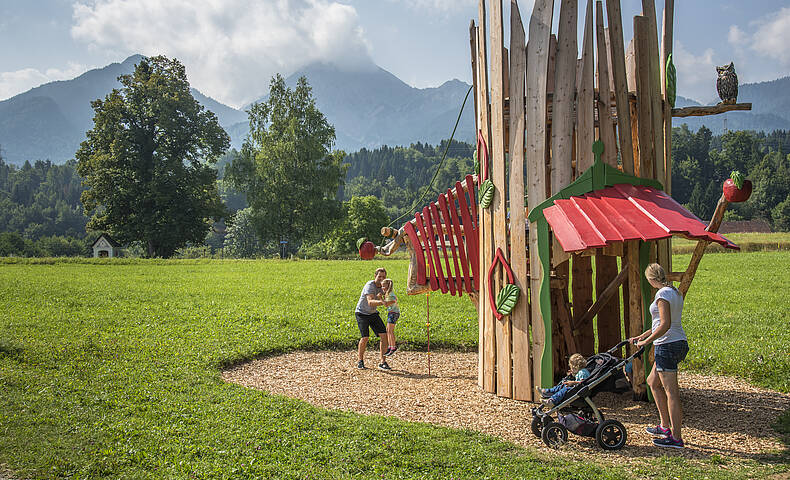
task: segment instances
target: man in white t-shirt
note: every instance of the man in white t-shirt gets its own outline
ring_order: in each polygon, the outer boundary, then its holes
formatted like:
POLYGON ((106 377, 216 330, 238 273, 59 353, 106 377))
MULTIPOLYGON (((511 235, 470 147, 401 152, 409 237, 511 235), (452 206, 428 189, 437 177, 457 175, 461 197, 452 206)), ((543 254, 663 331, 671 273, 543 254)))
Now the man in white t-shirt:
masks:
POLYGON ((382 282, 387 276, 386 269, 378 268, 375 272, 374 279, 365 283, 355 310, 355 314, 360 332, 361 338, 358 344, 358 361, 357 368, 364 369, 364 354, 369 338, 369 328, 380 338, 380 352, 381 356, 378 368, 387 371, 391 370, 384 357, 388 346, 386 328, 378 312, 376 307, 388 305, 383 298, 382 282))

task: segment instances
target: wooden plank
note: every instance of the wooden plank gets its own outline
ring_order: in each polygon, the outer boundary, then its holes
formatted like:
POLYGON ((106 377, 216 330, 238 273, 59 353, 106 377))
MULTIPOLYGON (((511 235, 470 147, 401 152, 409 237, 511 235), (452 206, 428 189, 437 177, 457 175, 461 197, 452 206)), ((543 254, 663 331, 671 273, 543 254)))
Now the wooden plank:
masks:
MULTIPOLYGON (((671 107, 667 99, 666 68, 668 56, 672 53, 673 37, 674 0, 665 0, 662 27, 662 49, 660 69, 661 77, 661 86, 663 102, 664 142, 664 177, 662 181, 665 192, 671 196, 672 188, 672 151, 671 146, 672 120, 671 107)), ((672 239, 670 238, 659 242, 659 262, 667 272, 672 272, 672 239)))
POLYGON ((630 104, 628 100, 628 88, 623 40, 623 32, 620 5, 620 0, 606 0, 608 22, 610 33, 609 37, 611 45, 611 66, 613 79, 618 123, 620 152, 624 173, 634 174, 634 151, 632 141, 630 110, 630 104))
MULTIPOLYGON (((502 5, 501 0, 490 0, 489 4, 491 12, 490 29, 492 58, 491 63, 491 165, 492 179, 495 189, 490 208, 493 220, 493 249, 501 248, 507 260, 507 218, 505 174, 505 162, 504 93, 504 71, 506 67, 504 59, 502 5)), ((496 344, 497 395, 508 398, 512 397, 510 318, 506 317, 495 322, 496 344)), ((494 285, 493 291, 498 292, 503 286, 501 269, 496 271, 493 277, 494 285)))
MULTIPOLYGON (((618 343, 621 339, 621 330, 620 326, 621 322, 620 309, 619 286, 617 286, 611 297, 605 302, 597 315, 597 332, 599 351, 605 351, 618 343)), ((618 277, 617 257, 604 255, 601 251, 596 254, 596 284, 597 300, 607 293, 606 290, 611 283, 618 277)))
MULTIPOLYGON (((529 40, 527 49, 526 112, 526 166, 528 183, 528 209, 531 210, 545 200, 546 181, 544 164, 547 146, 546 141, 546 76, 548 65, 548 52, 553 10, 553 0, 535 0, 529 26, 529 40)), ((543 368, 546 363, 544 348, 551 332, 544 323, 539 298, 542 277, 550 272, 543 272, 538 254, 538 240, 537 223, 532 223, 529 230, 530 290, 533 359, 533 381, 535 385, 546 387, 550 386, 553 380, 549 375, 543 375, 543 368)))
POLYGON ((428 277, 428 282, 432 291, 436 291, 439 287, 434 265, 433 257, 430 248, 430 241, 423 222, 422 213, 418 212, 415 215, 417 230, 421 236, 422 247, 425 250, 429 268, 428 277))
MULTIPOLYGON (((437 210, 440 217, 444 217, 438 221, 446 223, 439 223, 442 228, 444 234, 447 238, 450 251, 450 257, 452 257, 455 274, 455 283, 451 278, 450 282, 454 286, 453 290, 461 297, 463 293, 463 275, 462 275, 458 257, 460 256, 459 249, 456 249, 454 233, 452 226, 452 218, 449 212, 446 198, 444 194, 440 194, 438 198, 439 207, 437 210)), ((447 266, 449 278, 451 275, 449 261, 447 266)))
POLYGON ((642 0, 643 14, 647 19, 648 57, 650 92, 652 126, 654 153, 654 177, 663 183, 665 175, 664 164, 664 128, 663 115, 661 77, 659 69, 660 57, 657 36, 657 18, 654 0, 642 0))
POLYGON ((611 46, 610 33, 608 27, 604 27, 605 50, 606 54, 607 64, 609 67, 609 90, 615 105, 615 112, 616 108, 615 85, 614 78, 612 67, 611 46))
POLYGON ((582 65, 577 88, 577 146, 576 150, 577 168, 577 176, 584 172, 593 164, 594 158, 592 150, 592 144, 595 139, 594 132, 594 72, 595 68, 594 49, 593 16, 592 0, 588 0, 585 21, 582 54, 582 65))
POLYGON ((594 332, 592 322, 585 325, 580 324, 581 320, 593 304, 593 285, 592 276, 593 270, 591 257, 574 254, 572 257, 571 287, 573 302, 573 323, 578 331, 577 340, 577 348, 582 355, 587 356, 594 354, 594 332))
POLYGON ((475 118, 475 132, 480 128, 478 121, 479 116, 478 108, 477 81, 477 28, 475 25, 474 18, 470 22, 469 32, 470 38, 470 44, 471 62, 472 74, 473 98, 475 118))
POLYGON ((637 88, 638 129, 639 151, 639 176, 647 178, 655 178, 655 138, 653 134, 652 99, 652 86, 650 72, 649 21, 645 16, 635 16, 634 19, 636 72, 637 88))
POLYGON ((599 120, 599 136, 604 145, 604 151, 602 155, 602 161, 610 166, 617 167, 617 145, 611 112, 611 96, 609 88, 609 67, 607 62, 606 43, 604 32, 603 5, 601 0, 597 0, 596 5, 596 32, 598 51, 598 80, 599 99, 597 103, 598 116, 599 120))
MULTIPOLYGON (((639 240, 627 241, 626 250, 628 269, 628 295, 629 301, 628 328, 629 336, 635 336, 641 334, 643 330, 642 303, 641 284, 641 273, 639 270, 639 240)), ((643 359, 634 359, 632 363, 633 379, 645 379, 645 373, 643 359)), ((638 397, 642 397, 646 393, 646 388, 645 384, 635 380, 633 387, 634 394, 638 397)), ((629 354, 635 353, 636 347, 633 345, 629 345, 629 354)))
POLYGON ((547 74, 547 93, 546 116, 546 143, 547 147, 545 153, 545 174, 547 179, 546 184, 546 198, 552 196, 552 183, 551 179, 552 159, 551 144, 552 140, 552 131, 550 118, 551 116, 553 91, 554 87, 554 79, 556 67, 556 63, 557 41, 556 36, 552 33, 549 40, 549 50, 547 74))
POLYGON ((697 106, 672 109, 672 117, 706 116, 734 111, 747 111, 752 110, 752 103, 738 103, 736 104, 722 104, 710 106, 697 106))
POLYGON ((459 284, 459 290, 464 292, 464 286, 466 292, 473 292, 471 281, 471 276, 469 270, 469 261, 466 252, 466 248, 464 244, 466 241, 463 236, 463 225, 461 224, 456 205, 456 200, 450 189, 447 189, 445 206, 443 210, 445 213, 449 211, 452 222, 452 228, 455 235, 459 259, 456 262, 460 260, 461 272, 458 271, 458 266, 456 263, 456 268, 457 274, 461 276, 459 284))
POLYGON ((513 399, 530 401, 533 399, 532 368, 530 360, 528 287, 528 272, 526 252, 526 217, 524 197, 525 192, 523 175, 524 161, 524 130, 525 126, 524 105, 524 96, 526 68, 525 35, 517 0, 511 0, 510 37, 510 104, 513 113, 510 117, 510 136, 509 140, 510 176, 509 194, 510 212, 510 259, 515 281, 522 294, 511 315, 512 331, 513 377, 513 399))
MULTIPOLYGON (((477 283, 479 279, 479 251, 477 245, 479 238, 478 233, 474 228, 470 228, 471 232, 464 239, 466 246, 467 258, 470 265, 470 275, 473 280, 471 291, 478 291, 479 287, 477 283)), ((473 219, 470 214, 466 198, 462 189, 458 188, 455 190, 460 191, 460 195, 456 195, 460 211, 462 224, 466 226, 473 225, 473 219)), ((470 197, 474 204, 474 194, 472 189, 470 197)), ((456 182, 456 187, 460 187, 460 182, 456 182)))
MULTIPOLYGON (((495 364, 496 358, 494 324, 494 315, 485 299, 485 293, 488 289, 487 280, 484 272, 493 259, 492 228, 492 220, 488 210, 480 209, 479 247, 479 261, 476 276, 479 280, 479 318, 483 324, 484 339, 481 343, 481 355, 484 356, 483 363, 483 388, 486 392, 494 393, 496 389, 496 376, 495 364)), ((486 17, 485 0, 479 0, 478 43, 478 74, 480 118, 480 134, 487 145, 491 146, 488 82, 488 77, 486 17)), ((483 171, 481 158, 481 172, 483 171)))
POLYGON ((553 192, 557 192, 572 182, 573 177, 572 164, 574 117, 575 83, 576 60, 578 51, 577 38, 577 0, 562 0, 560 15, 554 85, 555 89, 552 104, 552 114, 554 118, 551 133, 552 137, 551 146, 551 188, 553 192))

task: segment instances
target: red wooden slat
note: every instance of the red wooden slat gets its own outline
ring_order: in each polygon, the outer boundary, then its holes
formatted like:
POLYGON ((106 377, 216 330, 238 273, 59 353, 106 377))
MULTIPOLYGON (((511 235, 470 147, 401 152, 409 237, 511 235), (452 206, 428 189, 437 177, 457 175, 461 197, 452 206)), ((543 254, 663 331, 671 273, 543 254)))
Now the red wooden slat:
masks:
POLYGON ((426 279, 425 262, 425 258, 423 253, 423 249, 416 232, 414 226, 411 222, 406 222, 404 229, 416 253, 417 273, 417 284, 423 285, 427 283, 426 279))
POLYGON ((573 252, 585 250, 587 246, 579 235, 573 223, 569 221, 562 208, 552 206, 543 210, 544 215, 548 223, 550 224, 555 237, 566 252, 573 252))
MULTIPOLYGON (((470 233, 465 231, 465 238, 467 250, 467 257, 470 261, 472 273, 473 287, 475 291, 479 291, 479 266, 478 231, 475 226, 470 233)), ((476 225, 471 217, 468 205, 462 188, 460 182, 456 182, 456 192, 461 192, 458 195, 459 207, 461 211, 461 216, 462 222, 465 228, 471 228, 472 225, 476 225)), ((467 181, 472 177, 467 176, 467 181)))
POLYGON ((424 206, 422 214, 427 232, 428 243, 433 254, 435 273, 433 271, 431 276, 435 275, 439 281, 438 283, 442 293, 448 293, 448 288, 444 276, 443 270, 442 269, 440 256, 436 244, 436 236, 432 224, 430 210, 428 206, 424 206))
MULTIPOLYGON (((436 234, 438 237, 438 243, 440 244, 446 268, 448 280, 446 283, 452 296, 455 295, 456 291, 455 284, 452 280, 452 273, 445 242, 444 239, 444 234, 441 227, 442 222, 436 203, 432 202, 429 205, 429 210, 434 220, 434 223, 436 227, 436 234)), ((452 235, 448 235, 449 236, 452 242, 452 235)), ((452 256, 452 249, 451 254, 452 256)))
MULTIPOLYGON (((455 274, 455 290, 460 297, 463 293, 463 280, 458 260, 459 252, 457 252, 463 248, 456 249, 455 238, 452 218, 449 213, 446 197, 444 194, 438 195, 439 212, 448 231, 447 237, 448 237, 450 248, 450 253, 452 257, 455 274)), ((448 270, 448 276, 451 274, 448 270)))
MULTIPOLYGON (((471 279, 469 273, 469 263, 465 251, 466 249, 464 243, 466 241, 461 233, 461 225, 456 206, 456 200, 453 195, 451 189, 448 189, 446 195, 449 200, 449 207, 453 222, 453 227, 457 242, 460 259, 460 263, 463 271, 463 281, 467 292, 472 292, 471 279)), ((461 190, 459 195, 463 195, 463 191, 461 190)), ((473 229, 470 234, 474 234, 473 229)))
POLYGON ((430 247, 431 243, 422 220, 422 216, 420 212, 415 212, 415 221, 420 232, 421 233, 423 246, 427 252, 427 257, 429 268, 429 282, 431 290, 435 291, 439 288, 434 267, 433 259, 431 254, 430 247))

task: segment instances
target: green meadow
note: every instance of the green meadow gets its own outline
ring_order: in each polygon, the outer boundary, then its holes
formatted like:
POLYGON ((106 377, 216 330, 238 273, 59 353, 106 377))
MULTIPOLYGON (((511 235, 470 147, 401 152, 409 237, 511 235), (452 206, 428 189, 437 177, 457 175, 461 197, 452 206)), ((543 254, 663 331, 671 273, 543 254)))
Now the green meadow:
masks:
MULTIPOLYGON (((547 449, 525 449, 481 434, 386 418, 319 409, 300 401, 222 382, 222 367, 250 359, 299 349, 353 349, 359 336, 352 313, 362 286, 377 265, 385 265, 399 292, 404 292, 407 260, 363 261, 79 260, 28 261, 0 259, 0 463, 18 478, 236 478, 387 478, 545 478, 549 479, 706 478, 732 479, 762 477, 790 471, 787 449, 758 461, 733 464, 721 459, 691 461, 671 455, 620 466, 594 458, 579 461, 553 455, 547 449)), ((705 256, 688 296, 683 317, 692 348, 685 368, 701 372, 739 376, 759 385, 790 394, 790 332, 789 323, 790 251, 705 256)), ((477 315, 469 299, 431 294, 431 348, 476 349, 477 315)), ((403 314, 398 334, 411 348, 425 349, 425 296, 400 296, 403 314)), ((790 411, 775 426, 790 443, 790 411)), ((677 255, 674 270, 680 270, 689 261, 689 255, 677 255)))

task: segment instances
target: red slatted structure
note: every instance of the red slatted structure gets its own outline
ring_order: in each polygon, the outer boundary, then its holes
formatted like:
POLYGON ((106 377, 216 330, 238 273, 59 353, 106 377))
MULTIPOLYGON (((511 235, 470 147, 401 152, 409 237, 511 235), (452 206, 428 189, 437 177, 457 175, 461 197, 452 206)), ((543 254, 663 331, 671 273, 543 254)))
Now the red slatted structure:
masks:
POLYGON ((544 214, 556 238, 565 252, 578 252, 593 248, 599 248, 630 240, 652 241, 678 235, 697 240, 704 240, 718 243, 727 248, 739 250, 739 247, 720 234, 707 231, 705 224, 664 192, 653 187, 619 184, 610 187, 567 199, 555 200, 554 205, 544 209, 544 214))
POLYGON ((440 290, 444 293, 461 296, 465 293, 474 293, 479 289, 477 274, 479 264, 477 214, 477 204, 474 192, 476 180, 472 175, 467 175, 463 184, 457 181, 455 187, 439 195, 436 202, 431 203, 415 214, 415 219, 404 224, 404 232, 415 249, 417 273, 416 280, 421 285, 429 285, 431 291, 440 290), (426 260, 428 267, 426 272, 426 260))

